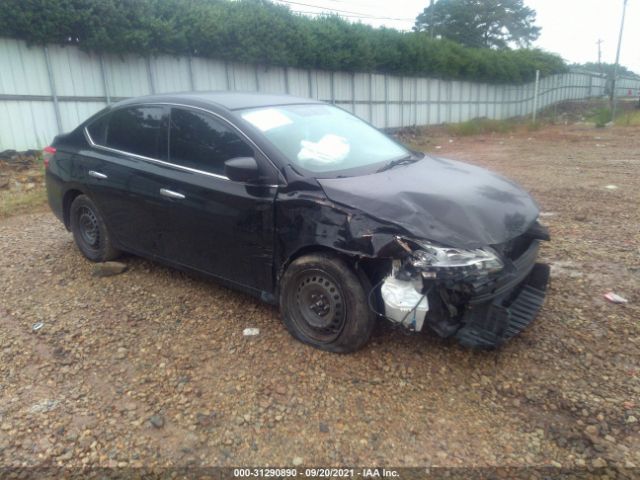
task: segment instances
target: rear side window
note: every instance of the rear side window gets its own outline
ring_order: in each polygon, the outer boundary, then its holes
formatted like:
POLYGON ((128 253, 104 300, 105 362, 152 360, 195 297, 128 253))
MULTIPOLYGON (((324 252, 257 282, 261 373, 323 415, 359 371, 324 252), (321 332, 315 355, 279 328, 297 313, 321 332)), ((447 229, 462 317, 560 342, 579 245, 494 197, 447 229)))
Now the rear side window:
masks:
POLYGON ((109 115, 105 115, 88 125, 87 128, 93 142, 98 145, 106 145, 106 135, 109 115))
POLYGON ((105 145, 111 148, 155 159, 166 160, 166 125, 163 120, 163 107, 153 106, 140 106, 120 109, 109 115, 107 128, 105 145))
POLYGON ((172 108, 170 118, 170 149, 170 161, 175 164, 217 174, 224 175, 224 162, 229 159, 239 157, 255 156, 252 148, 242 140, 238 134, 222 122, 210 115, 186 109, 172 108))

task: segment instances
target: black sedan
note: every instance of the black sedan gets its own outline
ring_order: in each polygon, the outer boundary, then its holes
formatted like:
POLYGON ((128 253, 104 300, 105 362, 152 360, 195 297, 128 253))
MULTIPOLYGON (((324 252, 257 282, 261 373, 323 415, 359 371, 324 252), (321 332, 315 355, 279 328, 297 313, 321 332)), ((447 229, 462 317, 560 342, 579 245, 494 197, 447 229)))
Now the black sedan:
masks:
POLYGON ((45 149, 46 181, 50 207, 72 233, 81 253, 94 263, 114 259, 123 251, 215 277, 226 284, 279 306, 285 326, 298 340, 332 352, 350 352, 366 344, 376 320, 382 318, 413 332, 429 329, 444 337, 453 337, 470 346, 492 349, 516 334, 533 320, 543 301, 549 274, 548 266, 535 262, 540 242, 549 238, 545 228, 538 223, 538 205, 514 182, 478 167, 411 151, 358 118, 334 106, 312 100, 285 96, 222 92, 160 95, 129 99, 107 107, 45 149))

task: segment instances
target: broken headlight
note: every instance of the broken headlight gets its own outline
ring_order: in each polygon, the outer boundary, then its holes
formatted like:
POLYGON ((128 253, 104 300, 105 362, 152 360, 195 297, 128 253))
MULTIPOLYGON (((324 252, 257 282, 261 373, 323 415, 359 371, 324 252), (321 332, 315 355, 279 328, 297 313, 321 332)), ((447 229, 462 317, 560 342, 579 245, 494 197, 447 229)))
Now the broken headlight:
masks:
POLYGON ((499 272, 504 266, 503 262, 495 251, 489 247, 468 250, 463 249, 437 246, 427 242, 420 241, 415 243, 420 247, 412 252, 411 264, 417 269, 435 272, 446 269, 450 269, 460 273, 469 275, 476 274, 486 274, 499 272))

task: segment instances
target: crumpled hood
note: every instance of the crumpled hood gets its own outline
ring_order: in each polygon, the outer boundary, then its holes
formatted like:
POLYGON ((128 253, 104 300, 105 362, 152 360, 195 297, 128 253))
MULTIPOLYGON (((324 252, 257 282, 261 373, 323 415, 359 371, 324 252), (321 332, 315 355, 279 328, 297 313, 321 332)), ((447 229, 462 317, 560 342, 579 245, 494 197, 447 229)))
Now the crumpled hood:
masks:
POLYGON ((421 160, 412 164, 397 166, 389 170, 364 176, 318 180, 326 195, 331 201, 357 209, 378 220, 400 226, 417 238, 429 240, 448 246, 462 248, 473 248, 502 243, 525 232, 537 218, 539 213, 538 206, 531 196, 515 183, 497 174, 476 166, 447 159, 426 156, 421 160))

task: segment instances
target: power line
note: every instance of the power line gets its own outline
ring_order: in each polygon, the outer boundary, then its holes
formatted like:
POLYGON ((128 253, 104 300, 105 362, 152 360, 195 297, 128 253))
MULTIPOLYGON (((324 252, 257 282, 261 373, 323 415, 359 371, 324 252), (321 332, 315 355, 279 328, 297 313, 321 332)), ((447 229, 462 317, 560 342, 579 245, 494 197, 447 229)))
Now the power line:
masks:
POLYGON ((298 14, 303 14, 318 15, 320 16, 325 15, 329 15, 333 13, 339 17, 360 19, 371 20, 384 20, 405 21, 409 21, 409 20, 413 21, 413 19, 400 19, 388 17, 374 17, 355 15, 343 14, 339 14, 334 12, 328 11, 316 12, 301 10, 295 10, 291 13, 298 14))
MULTIPOLYGON (((406 21, 413 21, 416 19, 410 18, 405 18, 383 17, 376 16, 348 10, 334 9, 329 8, 321 6, 288 0, 277 0, 277 1, 288 4, 300 6, 304 6, 324 10, 326 10, 330 13, 335 13, 346 14, 341 16, 356 18, 363 18, 375 20, 383 20, 406 21)), ((299 13, 321 14, 327 12, 304 12, 300 11, 299 13)))
POLYGON ((321 9, 326 10, 330 10, 330 11, 343 13, 360 15, 370 17, 370 15, 361 13, 362 12, 356 12, 347 10, 333 9, 316 5, 315 5, 287 0, 278 0, 284 3, 303 6, 321 9))

